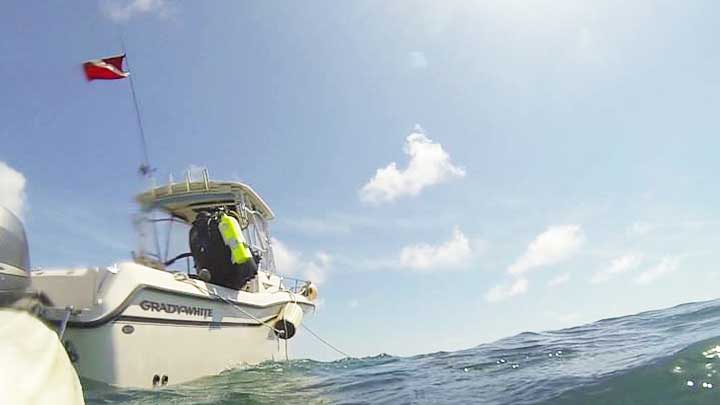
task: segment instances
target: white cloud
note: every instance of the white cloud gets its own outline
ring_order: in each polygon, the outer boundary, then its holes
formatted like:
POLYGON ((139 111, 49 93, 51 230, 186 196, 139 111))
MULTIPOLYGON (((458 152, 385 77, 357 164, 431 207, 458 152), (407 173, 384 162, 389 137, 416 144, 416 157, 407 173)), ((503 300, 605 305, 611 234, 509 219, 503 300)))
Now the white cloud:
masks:
POLYGON ((328 212, 315 217, 283 218, 276 226, 286 227, 296 232, 315 235, 346 235, 358 232, 375 232, 379 230, 385 231, 390 228, 419 232, 431 232, 442 226, 459 219, 459 215, 456 213, 442 212, 418 221, 416 216, 395 216, 391 218, 380 218, 376 215, 370 215, 366 212, 328 212))
POLYGON ((329 254, 322 252, 315 253, 312 258, 306 259, 301 252, 294 251, 289 248, 282 242, 276 238, 272 238, 271 242, 273 250, 273 254, 278 272, 293 277, 297 277, 311 281, 319 285, 326 281, 328 272, 332 264, 332 258, 329 254))
POLYGON ((305 279, 312 281, 318 285, 324 283, 327 278, 327 273, 332 263, 332 257, 328 254, 324 252, 317 252, 311 260, 301 262, 301 273, 305 279))
POLYGON ((298 219, 285 219, 284 224, 298 231, 309 234, 333 234, 337 235, 342 234, 349 234, 353 230, 351 225, 335 218, 331 219, 311 218, 300 218, 298 219))
POLYGON ((102 10, 106 16, 115 22, 125 22, 136 16, 144 14, 152 14, 165 19, 170 13, 170 8, 167 0, 109 0, 102 3, 102 10))
POLYGON ((314 302, 315 306, 314 311, 316 314, 320 309, 325 307, 326 303, 326 299, 323 297, 318 297, 314 302))
POLYGON ((570 275, 569 273, 565 273, 559 275, 552 279, 547 282, 547 287, 554 287, 562 285, 567 283, 570 279, 570 275))
POLYGON ((666 274, 673 272, 678 269, 679 261, 677 257, 666 257, 661 260, 658 264, 646 270, 639 275, 635 280, 639 284, 648 284, 656 280, 666 274))
POLYGON ((425 53, 421 51, 413 51, 408 53, 410 66, 414 69, 424 69, 428 66, 428 62, 425 53))
POLYGON ((580 318, 580 314, 572 312, 570 313, 561 313, 550 311, 544 311, 545 315, 557 321, 564 323, 568 323, 576 321, 580 318))
POLYGON ((358 308, 360 304, 358 300, 357 299, 353 299, 348 302, 348 306, 353 309, 358 308))
POLYGON ((584 242, 585 238, 580 225, 561 225, 550 227, 544 232, 536 237, 529 245, 527 250, 524 255, 517 260, 508 269, 509 274, 521 274, 531 269, 548 265, 555 264, 567 259, 577 252, 584 242))
POLYGON ((526 293, 528 289, 528 280, 525 278, 519 278, 509 285, 498 285, 494 287, 485 294, 485 299, 489 302, 497 302, 505 300, 511 297, 526 293))
POLYGON ((630 236, 641 237, 646 235, 652 232, 656 227, 648 223, 640 222, 636 222, 627 227, 626 233, 630 236))
POLYGON ((591 281, 593 283, 599 283, 604 282, 617 275, 637 268, 642 261, 642 255, 628 254, 614 259, 607 268, 597 272, 592 276, 591 281))
POLYGON ((363 201, 375 204, 392 201, 401 196, 407 195, 416 196, 426 187, 444 182, 457 177, 462 177, 466 174, 464 169, 453 165, 449 155, 439 143, 435 143, 424 135, 419 125, 407 138, 404 151, 410 158, 407 169, 398 169, 396 162, 392 162, 388 166, 378 169, 375 175, 360 191, 360 196, 363 201))
POLYGON ((578 30, 576 41, 575 56, 578 63, 589 65, 604 65, 608 63, 611 55, 601 41, 601 37, 587 27, 583 27, 578 30))
POLYGON ((5 163, 0 160, 0 205, 8 209, 20 217, 22 217, 24 212, 25 198, 25 188, 26 180, 23 174, 17 171, 5 163))
POLYGON ((469 240, 458 227, 456 227, 450 240, 435 246, 424 243, 413 245, 403 247, 400 253, 400 262, 403 267, 419 270, 424 270, 441 271, 456 268, 466 263, 472 254, 472 248, 469 240))

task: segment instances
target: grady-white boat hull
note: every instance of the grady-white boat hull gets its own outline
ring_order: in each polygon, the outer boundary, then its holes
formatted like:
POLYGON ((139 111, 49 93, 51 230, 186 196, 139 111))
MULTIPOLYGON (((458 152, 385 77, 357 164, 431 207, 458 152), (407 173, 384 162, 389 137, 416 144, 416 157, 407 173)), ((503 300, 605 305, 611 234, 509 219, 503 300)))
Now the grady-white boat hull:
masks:
POLYGON ((73 270, 35 271, 31 276, 33 288, 45 294, 54 308, 46 310, 45 317, 66 327, 62 338, 78 373, 82 377, 116 386, 145 388, 185 382, 245 364, 255 364, 268 360, 286 359, 286 342, 278 337, 274 328, 284 306, 297 305, 304 313, 313 310, 315 305, 305 297, 285 289, 279 276, 261 271, 243 290, 239 291, 213 285, 186 275, 153 269, 136 263, 123 263, 110 268, 73 270))

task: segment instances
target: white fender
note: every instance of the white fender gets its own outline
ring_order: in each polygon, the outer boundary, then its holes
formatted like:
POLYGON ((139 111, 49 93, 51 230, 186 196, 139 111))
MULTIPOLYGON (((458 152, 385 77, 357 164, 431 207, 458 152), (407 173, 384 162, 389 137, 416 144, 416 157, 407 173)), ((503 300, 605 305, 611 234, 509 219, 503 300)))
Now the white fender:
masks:
POLYGON ((297 304, 292 302, 286 304, 280 312, 273 328, 280 332, 276 332, 281 339, 289 339, 294 336, 302 321, 303 315, 303 309, 297 304))

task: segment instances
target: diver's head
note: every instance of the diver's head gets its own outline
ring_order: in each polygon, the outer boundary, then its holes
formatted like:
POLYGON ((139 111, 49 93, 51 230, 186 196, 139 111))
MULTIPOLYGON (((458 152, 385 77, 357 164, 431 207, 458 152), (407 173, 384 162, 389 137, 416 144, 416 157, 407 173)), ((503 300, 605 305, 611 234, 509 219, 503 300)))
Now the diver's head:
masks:
POLYGON ((0 206, 0 305, 7 305, 24 295, 27 291, 30 284, 30 272, 29 249, 25 232, 22 222, 12 212, 5 208, 0 206))

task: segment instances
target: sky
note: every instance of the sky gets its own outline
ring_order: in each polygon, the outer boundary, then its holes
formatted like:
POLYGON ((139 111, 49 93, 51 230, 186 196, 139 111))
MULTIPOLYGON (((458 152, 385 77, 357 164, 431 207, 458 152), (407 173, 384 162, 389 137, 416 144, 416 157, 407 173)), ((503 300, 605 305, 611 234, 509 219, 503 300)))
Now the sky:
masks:
MULTIPOLYGON (((635 312, 717 297, 720 218, 718 110, 720 99, 718 2, 519 0, 435 2, 277 2, 127 0, 123 1, 30 3, 11 0, 0 5, 0 103, 0 203, 20 214, 27 226, 33 267, 49 268, 102 266, 129 259, 136 245, 133 196, 150 186, 136 172, 142 157, 128 80, 85 82, 80 66, 86 60, 120 53, 124 41, 142 112, 150 159, 159 179, 181 179, 185 170, 207 167, 212 178, 242 181, 254 186, 278 216, 271 224, 279 270, 289 276, 313 279, 320 287, 319 309, 305 320, 314 331, 353 356, 404 355, 467 348, 524 331, 551 330, 635 312)), ((338 356, 306 334, 295 338, 292 355, 327 360, 338 356)))

